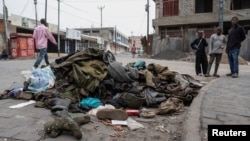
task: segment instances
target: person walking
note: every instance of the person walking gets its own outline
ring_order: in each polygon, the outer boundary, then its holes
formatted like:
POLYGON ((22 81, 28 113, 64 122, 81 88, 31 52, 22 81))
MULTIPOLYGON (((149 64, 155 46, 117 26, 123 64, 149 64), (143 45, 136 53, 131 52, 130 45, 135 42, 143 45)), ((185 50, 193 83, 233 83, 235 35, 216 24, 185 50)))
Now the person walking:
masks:
POLYGON ((133 59, 134 58, 136 53, 136 47, 134 43, 131 49, 133 59))
POLYGON ((35 41, 36 49, 39 50, 39 55, 38 55, 36 60, 33 66, 34 69, 38 68, 40 64, 44 57, 45 60, 45 62, 48 66, 50 64, 47 52, 47 43, 49 39, 54 45, 57 45, 57 43, 51 32, 49 31, 48 27, 46 27, 47 24, 45 19, 41 19, 40 22, 40 24, 35 28, 33 33, 33 37, 35 41))
POLYGON ((226 45, 226 39, 224 35, 222 33, 222 29, 221 27, 217 27, 216 29, 216 33, 212 34, 210 37, 210 45, 208 50, 209 52, 210 57, 208 65, 207 73, 206 73, 205 77, 211 77, 210 72, 212 65, 215 59, 215 65, 214 72, 213 76, 216 77, 220 77, 217 73, 222 56, 223 51, 226 45))
POLYGON ((246 36, 245 28, 238 24, 239 20, 238 17, 234 17, 231 19, 231 23, 232 25, 228 32, 228 40, 226 50, 227 56, 228 54, 228 60, 231 73, 226 74, 226 76, 230 76, 234 78, 238 78, 239 72, 239 65, 238 58, 240 50, 241 44, 242 41, 245 40, 246 36))
POLYGON ((205 49, 208 45, 207 41, 203 38, 204 34, 203 35, 204 31, 198 31, 198 38, 197 38, 190 44, 191 48, 195 50, 196 51, 195 56, 196 54, 195 67, 196 75, 201 76, 205 75, 207 72, 208 61, 205 49))

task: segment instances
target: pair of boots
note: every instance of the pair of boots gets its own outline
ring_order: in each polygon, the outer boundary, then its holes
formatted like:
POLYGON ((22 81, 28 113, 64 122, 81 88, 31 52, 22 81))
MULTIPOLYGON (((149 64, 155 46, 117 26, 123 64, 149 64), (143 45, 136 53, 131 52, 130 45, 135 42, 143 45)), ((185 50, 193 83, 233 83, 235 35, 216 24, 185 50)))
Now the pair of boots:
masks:
MULTIPOLYGON (((215 68, 213 76, 216 77, 220 77, 217 73, 219 66, 219 64, 215 64, 215 68)), ((211 77, 210 72, 210 71, 212 64, 210 64, 208 65, 207 74, 206 72, 205 77, 211 77)))

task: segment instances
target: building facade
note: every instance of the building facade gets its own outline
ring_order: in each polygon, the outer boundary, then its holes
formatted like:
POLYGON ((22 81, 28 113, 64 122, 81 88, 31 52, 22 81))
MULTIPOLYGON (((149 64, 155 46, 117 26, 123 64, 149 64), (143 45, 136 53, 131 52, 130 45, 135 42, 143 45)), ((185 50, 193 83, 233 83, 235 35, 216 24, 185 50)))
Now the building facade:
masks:
POLYGON ((204 30, 206 39, 213 33, 216 26, 219 26, 219 21, 222 21, 223 23, 224 34, 227 35, 227 32, 231 25, 231 18, 235 16, 239 17, 240 23, 246 30, 248 32, 250 28, 250 0, 154 0, 155 4, 155 18, 153 21, 153 26, 155 30, 156 35, 161 38, 170 37, 179 37, 183 39, 183 51, 190 51, 189 45, 190 41, 195 38, 195 34, 197 30, 204 30), (220 10, 220 5, 222 7, 220 10))
MULTIPOLYGON (((48 52, 51 53, 70 53, 90 47, 100 48, 102 47, 104 43, 102 38, 100 37, 84 35, 79 32, 81 34, 75 34, 78 33, 76 30, 71 29, 67 29, 67 31, 60 30, 59 34, 60 38, 60 48, 54 46, 49 40, 48 45, 48 52), (77 35, 77 39, 76 37, 75 35, 77 35), (70 31, 72 32, 67 32, 70 31)), ((8 45, 5 44, 5 30, 4 21, 1 15, 0 16, 0 52, 4 51, 3 50, 8 48, 10 50, 11 37, 9 36, 13 33, 20 34, 26 34, 32 35, 34 29, 39 22, 36 23, 34 19, 31 19, 12 14, 7 22, 7 29, 8 41, 8 45)), ((48 23, 49 30, 51 31, 56 40, 58 40, 57 25, 52 24, 48 23)), ((12 56, 11 52, 9 50, 9 55, 12 56)))
POLYGON ((141 36, 135 36, 131 35, 133 36, 129 36, 129 39, 130 51, 133 44, 135 45, 137 49, 137 53, 139 54, 143 54, 144 52, 141 40, 142 40, 143 37, 141 36))
POLYGON ((129 46, 128 37, 126 36, 114 27, 104 27, 100 28, 77 28, 75 29, 81 31, 81 33, 86 35, 91 36, 101 37, 103 40, 104 44, 103 49, 109 50, 114 53, 119 53, 128 52, 130 47, 129 46))

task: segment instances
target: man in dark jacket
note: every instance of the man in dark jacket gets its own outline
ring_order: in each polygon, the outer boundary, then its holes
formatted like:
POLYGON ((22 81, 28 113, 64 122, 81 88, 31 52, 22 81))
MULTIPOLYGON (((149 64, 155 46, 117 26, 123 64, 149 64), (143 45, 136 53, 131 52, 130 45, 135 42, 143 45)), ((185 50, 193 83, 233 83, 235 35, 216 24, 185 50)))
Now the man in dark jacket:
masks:
POLYGON ((228 34, 229 32, 227 45, 226 52, 228 56, 228 60, 231 72, 226 75, 235 78, 237 78, 239 73, 239 67, 238 58, 240 50, 241 44, 242 41, 245 40, 246 36, 246 33, 244 28, 238 24, 239 19, 237 18, 239 17, 233 17, 231 21, 232 25, 228 32, 228 34))
POLYGON ((195 67, 196 75, 201 76, 206 74, 207 73, 208 61, 205 49, 208 45, 207 41, 203 38, 203 31, 198 31, 198 38, 193 41, 190 45, 196 52, 196 56, 195 67))

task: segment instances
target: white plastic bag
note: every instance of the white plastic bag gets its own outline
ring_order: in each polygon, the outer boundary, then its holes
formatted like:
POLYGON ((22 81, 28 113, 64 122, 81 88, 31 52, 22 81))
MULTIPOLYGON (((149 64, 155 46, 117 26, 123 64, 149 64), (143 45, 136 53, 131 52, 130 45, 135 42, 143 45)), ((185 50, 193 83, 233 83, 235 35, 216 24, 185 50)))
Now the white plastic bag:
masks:
POLYGON ((145 128, 142 124, 129 117, 127 120, 127 124, 129 129, 132 130, 140 129, 141 128, 145 128))

